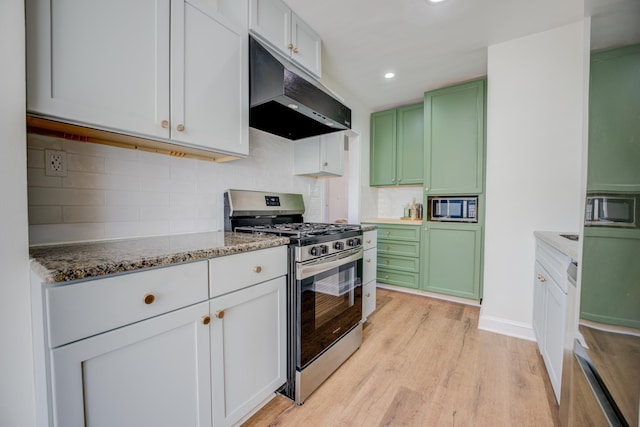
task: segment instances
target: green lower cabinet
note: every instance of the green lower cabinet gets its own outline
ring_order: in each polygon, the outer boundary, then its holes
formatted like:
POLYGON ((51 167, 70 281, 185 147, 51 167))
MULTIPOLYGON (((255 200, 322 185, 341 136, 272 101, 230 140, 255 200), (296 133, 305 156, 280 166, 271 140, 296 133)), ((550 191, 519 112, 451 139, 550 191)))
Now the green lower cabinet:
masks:
POLYGON ((481 299, 482 237, 482 225, 435 222, 427 222, 422 237, 422 290, 464 298, 477 300, 481 299))
POLYGON ((377 281, 382 283, 416 289, 419 289, 420 281, 420 277, 419 273, 413 273, 393 270, 389 269, 379 268, 377 270, 377 281))
POLYGON ((376 278, 377 282, 387 284, 415 289, 420 289, 420 245, 421 227, 417 225, 377 224, 377 271, 376 278))
POLYGON ((640 229, 616 229, 609 227, 585 227, 583 240, 580 318, 604 324, 640 329, 640 285, 638 281, 640 274, 640 229))

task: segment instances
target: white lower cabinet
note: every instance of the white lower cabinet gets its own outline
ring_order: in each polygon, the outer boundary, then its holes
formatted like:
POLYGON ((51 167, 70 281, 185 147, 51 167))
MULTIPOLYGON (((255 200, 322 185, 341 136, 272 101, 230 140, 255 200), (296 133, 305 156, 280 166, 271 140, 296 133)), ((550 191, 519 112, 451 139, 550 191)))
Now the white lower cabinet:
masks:
POLYGON ((560 396, 564 350, 566 314, 567 310, 567 286, 566 269, 571 261, 569 257, 543 242, 537 240, 536 253, 534 288, 533 327, 539 349, 544 361, 557 402, 561 401, 560 396))
POLYGON ((39 353, 35 355, 37 392, 41 416, 38 426, 73 427, 77 426, 108 427, 173 427, 177 426, 216 427, 234 425, 255 410, 286 382, 286 277, 287 251, 285 245, 234 255, 64 285, 44 285, 33 275, 34 307, 41 306, 41 314, 34 316, 34 335, 39 353), (238 275, 227 269, 226 265, 236 265, 238 275))
POLYGON ((209 327, 202 322, 209 314, 208 302, 198 304, 57 348, 51 351, 51 381, 54 425, 69 427, 89 425, 93 427, 187 426, 202 427, 211 425, 211 391, 209 387, 210 370, 209 347, 209 327))
POLYGON ((363 263, 363 320, 365 320, 376 310, 376 279, 377 257, 377 230, 367 231, 363 233, 364 246, 363 263))
POLYGON ((282 386, 286 381, 286 280, 284 276, 216 298, 210 300, 210 310, 212 314, 211 335, 212 389, 213 401, 213 423, 216 427, 233 425, 282 386))

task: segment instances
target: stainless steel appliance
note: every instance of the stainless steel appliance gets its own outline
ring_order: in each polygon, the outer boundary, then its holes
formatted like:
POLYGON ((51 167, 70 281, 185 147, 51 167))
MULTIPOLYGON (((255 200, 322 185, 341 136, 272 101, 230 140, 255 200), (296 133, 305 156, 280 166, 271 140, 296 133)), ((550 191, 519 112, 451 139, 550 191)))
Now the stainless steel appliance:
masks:
POLYGON ((631 195, 616 195, 610 194, 608 195, 588 195, 586 199, 585 220, 585 226, 603 226, 626 227, 639 227, 637 215, 638 197, 631 195))
POLYGON ((225 230, 229 231, 280 235, 289 237, 288 313, 288 380, 281 392, 300 404, 356 350, 360 347, 362 340, 362 233, 360 225, 308 223, 303 222, 304 204, 302 195, 235 190, 225 192, 225 230))
POLYGON ((249 116, 250 126, 285 138, 293 140, 344 130, 351 128, 351 110, 339 101, 317 81, 302 77, 304 73, 293 65, 276 54, 272 54, 269 49, 249 36, 250 86, 250 109, 249 116))
POLYGON ((477 222, 478 200, 478 196, 471 196, 467 197, 428 197, 429 221, 467 222, 477 222))

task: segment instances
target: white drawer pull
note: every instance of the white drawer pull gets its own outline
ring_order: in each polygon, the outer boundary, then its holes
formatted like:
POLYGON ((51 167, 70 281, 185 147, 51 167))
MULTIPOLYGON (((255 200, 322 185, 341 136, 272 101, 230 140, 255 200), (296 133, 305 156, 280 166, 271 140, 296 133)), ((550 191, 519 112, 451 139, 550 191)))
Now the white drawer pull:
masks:
POLYGON ((144 303, 148 305, 152 304, 155 300, 155 296, 152 294, 146 294, 144 297, 144 303))

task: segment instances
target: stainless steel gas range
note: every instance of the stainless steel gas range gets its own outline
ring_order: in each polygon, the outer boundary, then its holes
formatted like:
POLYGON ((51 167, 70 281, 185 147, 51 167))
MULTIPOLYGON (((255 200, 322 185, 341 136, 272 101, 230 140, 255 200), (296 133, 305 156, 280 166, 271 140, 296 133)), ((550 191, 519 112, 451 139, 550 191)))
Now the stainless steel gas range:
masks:
POLYGON ((224 194, 225 230, 229 231, 279 235, 289 237, 288 309, 288 380, 281 392, 299 405, 356 350, 360 347, 362 340, 362 261, 363 257, 362 234, 360 225, 308 223, 303 222, 304 204, 302 194, 260 192, 241 190, 229 190, 224 194))

